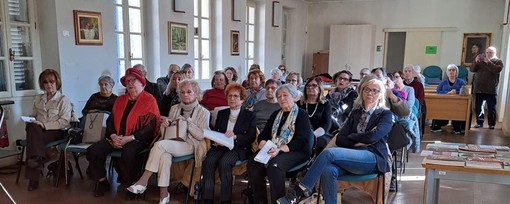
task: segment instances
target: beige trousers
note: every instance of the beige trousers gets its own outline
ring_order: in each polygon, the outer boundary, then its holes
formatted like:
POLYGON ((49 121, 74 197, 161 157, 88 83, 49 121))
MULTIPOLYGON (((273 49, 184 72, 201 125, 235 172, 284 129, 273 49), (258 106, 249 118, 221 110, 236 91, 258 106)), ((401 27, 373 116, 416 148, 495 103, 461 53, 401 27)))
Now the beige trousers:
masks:
POLYGON ((158 173, 158 187, 168 187, 170 183, 170 177, 172 161, 172 158, 192 154, 194 153, 194 149, 192 145, 185 142, 176 141, 172 140, 162 140, 155 143, 151 150, 146 166, 146 170, 152 172, 158 173))

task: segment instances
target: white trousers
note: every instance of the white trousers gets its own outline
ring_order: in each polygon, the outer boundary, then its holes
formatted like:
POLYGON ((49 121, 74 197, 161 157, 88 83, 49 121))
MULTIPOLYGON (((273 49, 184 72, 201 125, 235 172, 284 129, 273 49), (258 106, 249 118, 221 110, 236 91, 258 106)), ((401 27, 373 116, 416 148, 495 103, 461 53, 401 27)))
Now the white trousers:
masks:
POLYGON ((176 141, 172 140, 162 140, 155 143, 151 149, 150 154, 148 160, 146 164, 146 170, 151 172, 158 173, 158 187, 168 187, 170 183, 170 177, 172 161, 172 158, 192 154, 194 153, 194 149, 192 145, 185 142, 176 141))

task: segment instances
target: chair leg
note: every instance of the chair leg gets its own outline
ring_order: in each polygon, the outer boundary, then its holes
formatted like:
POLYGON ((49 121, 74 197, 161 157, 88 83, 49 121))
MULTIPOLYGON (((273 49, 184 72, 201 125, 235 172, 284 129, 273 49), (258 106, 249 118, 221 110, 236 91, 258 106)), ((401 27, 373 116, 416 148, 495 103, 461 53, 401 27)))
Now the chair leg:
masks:
POLYGON ((188 190, 186 196, 185 204, 188 204, 190 191, 191 191, 192 183, 195 167, 195 161, 193 158, 192 163, 192 171, 190 176, 188 190))
POLYGON ((81 168, 79 164, 79 152, 78 154, 73 152, 73 154, 72 152, 75 163, 75 168, 77 169, 81 179, 83 180, 84 178, 82 173, 81 168))
MULTIPOLYGON (((59 158, 59 162, 58 169, 56 173, 56 176, 54 186, 57 187, 58 187, 60 179, 60 177, 62 169, 62 163, 66 161, 64 161, 65 159, 64 154, 65 154, 64 150, 61 150, 60 153, 59 158)), ((67 177, 67 175, 67 173, 64 173, 66 177, 67 177)), ((67 182, 67 178, 66 179, 66 185, 68 184, 67 182)))
POLYGON ((21 175, 21 170, 23 163, 23 159, 25 150, 25 146, 22 146, 20 157, 19 161, 18 162, 18 170, 17 174, 16 183, 17 184, 19 183, 20 173, 21 175))

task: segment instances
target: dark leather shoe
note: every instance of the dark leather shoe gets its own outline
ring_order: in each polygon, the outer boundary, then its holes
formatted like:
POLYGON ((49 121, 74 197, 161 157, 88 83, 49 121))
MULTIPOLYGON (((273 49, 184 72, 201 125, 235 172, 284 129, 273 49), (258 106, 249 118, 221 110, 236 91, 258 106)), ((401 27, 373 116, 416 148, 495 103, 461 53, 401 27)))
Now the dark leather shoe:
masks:
POLYGON ((104 194, 105 192, 110 190, 110 185, 108 181, 108 180, 104 179, 106 180, 96 182, 96 186, 94 192, 94 197, 99 197, 104 196, 104 194))
POLYGON ((34 156, 32 157, 28 159, 27 158, 26 165, 30 168, 38 168, 42 166, 43 164, 44 158, 39 156, 34 156))
POLYGON ((137 198, 137 194, 132 193, 128 191, 127 193, 126 191, 125 200, 135 200, 137 198))
POLYGON ((188 189, 188 188, 181 183, 179 183, 179 185, 178 183, 174 189, 174 194, 182 194, 187 193, 188 189))
POLYGON ((480 124, 477 124, 473 127, 476 128, 482 128, 484 126, 480 124))
POLYGON ((489 126, 489 129, 495 129, 495 126, 489 126))
POLYGON ((29 191, 33 191, 37 189, 38 189, 39 185, 39 181, 34 180, 30 180, 29 183, 27 190, 29 191))

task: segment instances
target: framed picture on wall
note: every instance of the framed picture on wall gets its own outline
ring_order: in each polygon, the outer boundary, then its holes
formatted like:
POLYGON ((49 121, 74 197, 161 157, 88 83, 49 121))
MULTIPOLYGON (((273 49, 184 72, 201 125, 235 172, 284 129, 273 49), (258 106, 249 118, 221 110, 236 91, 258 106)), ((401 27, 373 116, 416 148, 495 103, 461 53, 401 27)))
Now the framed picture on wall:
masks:
POLYGON ((168 32, 169 50, 169 54, 188 54, 188 46, 187 42, 188 34, 188 26, 187 24, 172 22, 168 22, 168 32))
POLYGON ((73 10, 74 21, 75 41, 75 45, 103 45, 103 34, 101 13, 97 12, 83 11, 77 10, 73 10))
POLYGON ((230 34, 230 51, 231 55, 238 55, 240 54, 239 45, 239 38, 240 32, 236 30, 231 30, 230 34))
POLYGON ((483 54, 485 53, 485 49, 490 46, 491 40, 491 33, 464 33, 463 42, 462 54, 461 61, 462 66, 470 67, 473 61, 478 55, 483 54))

